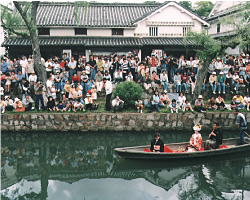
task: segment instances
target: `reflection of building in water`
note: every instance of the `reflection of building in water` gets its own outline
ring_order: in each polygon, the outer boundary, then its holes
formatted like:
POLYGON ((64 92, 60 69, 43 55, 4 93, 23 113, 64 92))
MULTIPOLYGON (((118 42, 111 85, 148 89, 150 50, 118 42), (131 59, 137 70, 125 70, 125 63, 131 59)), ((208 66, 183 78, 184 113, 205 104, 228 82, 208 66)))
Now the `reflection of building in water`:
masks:
MULTIPOLYGON (((6 136, 3 137, 2 146, 2 183, 2 194, 13 186, 23 183, 33 182, 41 185, 31 190, 41 199, 46 199, 48 190, 49 180, 56 180, 71 184, 83 179, 89 179, 120 178, 124 180, 132 180, 142 178, 151 183, 162 188, 166 191, 170 191, 179 186, 185 189, 186 193, 178 195, 184 199, 195 190, 199 191, 199 194, 204 194, 213 190, 212 197, 217 195, 224 191, 228 192, 231 188, 244 188, 239 184, 242 180, 246 181, 245 186, 250 185, 250 177, 249 161, 242 164, 242 160, 220 162, 216 166, 211 164, 202 165, 198 164, 197 167, 184 167, 179 165, 179 167, 167 165, 148 165, 138 164, 135 168, 126 161, 122 162, 113 151, 118 139, 111 136, 104 139, 97 140, 97 138, 105 138, 102 136, 92 137, 90 140, 86 137, 81 136, 73 137, 65 137, 63 138, 56 136, 37 138, 37 135, 31 136, 23 143, 23 138, 19 137, 18 141, 11 142, 17 140, 16 136, 6 136), (195 185, 191 185, 186 184, 190 180, 195 185), (124 167, 118 167, 120 163, 124 167), (229 184, 218 184, 225 182, 229 184), (231 185, 232 180, 236 180, 231 185)), ((135 141, 139 138, 133 138, 127 141, 132 145, 130 141, 135 141)))

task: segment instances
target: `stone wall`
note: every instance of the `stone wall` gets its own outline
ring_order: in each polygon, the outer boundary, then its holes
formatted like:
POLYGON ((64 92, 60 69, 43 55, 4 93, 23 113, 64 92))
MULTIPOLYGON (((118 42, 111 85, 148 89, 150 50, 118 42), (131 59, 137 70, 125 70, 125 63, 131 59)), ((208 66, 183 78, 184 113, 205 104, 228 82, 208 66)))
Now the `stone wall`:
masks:
MULTIPOLYGON (((48 113, 39 114, 27 113, 21 113, 5 114, 1 116, 1 131, 24 131, 28 132, 37 131, 114 131, 140 131, 175 130, 191 130, 194 124, 200 122, 203 126, 202 130, 211 130, 212 124, 215 121, 220 122, 221 126, 224 130, 237 130, 237 126, 235 124, 235 117, 233 112, 214 112, 216 113, 209 112, 207 113, 194 113, 196 114, 188 113, 156 113, 150 114, 128 113, 118 113, 114 114, 110 113, 48 113)), ((248 128, 250 128, 250 112, 244 113, 248 122, 248 128)))

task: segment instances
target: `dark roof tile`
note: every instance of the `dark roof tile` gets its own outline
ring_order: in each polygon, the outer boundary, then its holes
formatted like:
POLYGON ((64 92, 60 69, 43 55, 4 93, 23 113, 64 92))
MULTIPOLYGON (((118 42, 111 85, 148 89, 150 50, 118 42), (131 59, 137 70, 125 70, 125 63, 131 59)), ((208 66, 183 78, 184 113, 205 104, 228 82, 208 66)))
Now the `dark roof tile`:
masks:
MULTIPOLYGON (((118 46, 122 47, 125 46, 138 46, 136 47, 143 46, 167 46, 169 45, 182 46, 186 43, 188 45, 195 45, 194 41, 188 38, 185 42, 183 38, 162 38, 164 37, 158 38, 149 37, 145 38, 125 37, 40 37, 40 45, 43 46, 51 45, 60 46, 73 46, 80 45, 88 47, 97 46, 107 47, 118 46)), ((2 43, 2 46, 30 46, 32 42, 28 39, 20 38, 21 37, 12 38, 10 37, 2 43)))

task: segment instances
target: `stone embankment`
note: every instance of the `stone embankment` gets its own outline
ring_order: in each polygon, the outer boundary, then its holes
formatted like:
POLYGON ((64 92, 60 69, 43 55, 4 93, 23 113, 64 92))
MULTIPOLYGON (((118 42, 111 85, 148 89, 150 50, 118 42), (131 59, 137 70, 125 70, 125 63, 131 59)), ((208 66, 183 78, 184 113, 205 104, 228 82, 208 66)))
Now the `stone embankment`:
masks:
MULTIPOLYGON (((27 132, 40 131, 78 131, 82 132, 89 131, 143 131, 178 130, 191 130, 194 124, 199 122, 203 125, 202 130, 211 130, 213 122, 218 121, 224 130, 237 130, 237 127, 235 123, 236 119, 233 113, 224 112, 206 113, 164 113, 143 114, 135 113, 118 113, 114 114, 110 113, 45 113, 41 114, 27 113, 21 113, 5 114, 1 116, 1 131, 23 131, 27 132)), ((250 128, 250 112, 243 113, 248 121, 248 128, 250 128)))

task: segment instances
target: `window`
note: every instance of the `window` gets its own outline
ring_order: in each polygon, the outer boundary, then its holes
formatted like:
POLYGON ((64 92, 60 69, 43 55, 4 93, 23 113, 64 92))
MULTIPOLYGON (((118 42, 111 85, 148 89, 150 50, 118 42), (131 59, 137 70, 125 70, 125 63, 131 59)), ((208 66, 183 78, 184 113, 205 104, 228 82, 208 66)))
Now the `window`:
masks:
POLYGON ((149 36, 158 36, 158 27, 149 27, 149 36))
POLYGON ((124 29, 112 29, 112 35, 122 35, 123 37, 124 33, 124 29))
POLYGON ((183 36, 187 36, 191 29, 190 27, 183 27, 183 36))
POLYGON ((45 35, 50 35, 50 29, 48 28, 38 28, 38 35, 42 35, 40 36, 45 35))
POLYGON ((220 33, 220 24, 217 24, 217 33, 220 33))
POLYGON ((75 35, 87 35, 87 29, 85 28, 75 28, 75 35))

